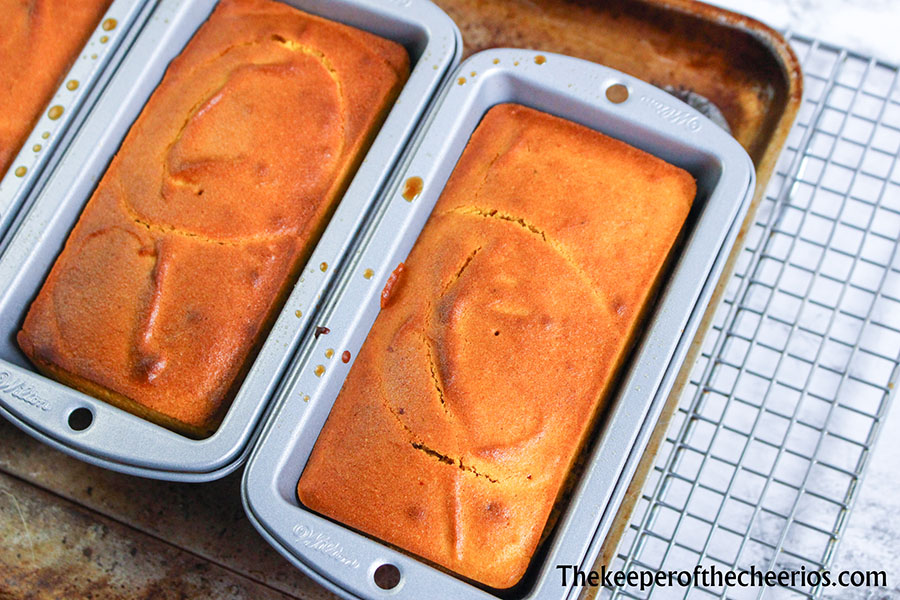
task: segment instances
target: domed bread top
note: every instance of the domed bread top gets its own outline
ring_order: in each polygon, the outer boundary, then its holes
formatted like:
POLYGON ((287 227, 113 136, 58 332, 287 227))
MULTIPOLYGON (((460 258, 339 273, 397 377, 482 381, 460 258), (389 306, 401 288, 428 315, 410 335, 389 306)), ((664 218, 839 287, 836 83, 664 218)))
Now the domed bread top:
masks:
POLYGON ((223 0, 168 71, 130 131, 84 211, 27 316, 18 338, 21 348, 40 369, 59 380, 181 432, 198 437, 210 434, 217 426, 254 353, 369 144, 409 74, 409 58, 403 46, 270 0, 223 0))
POLYGON ((112 0, 43 0, 39 2, 20 0, 0 0, 0 13, 4 22, 0 32, 0 179, 7 170, 62 82, 68 70, 75 61, 112 0))
POLYGON ((696 195, 696 182, 688 173, 646 153, 580 125, 523 106, 506 104, 492 108, 477 128, 456 167, 363 346, 313 450, 298 485, 299 499, 309 508, 492 588, 510 588, 523 577, 570 471, 601 407, 696 195))

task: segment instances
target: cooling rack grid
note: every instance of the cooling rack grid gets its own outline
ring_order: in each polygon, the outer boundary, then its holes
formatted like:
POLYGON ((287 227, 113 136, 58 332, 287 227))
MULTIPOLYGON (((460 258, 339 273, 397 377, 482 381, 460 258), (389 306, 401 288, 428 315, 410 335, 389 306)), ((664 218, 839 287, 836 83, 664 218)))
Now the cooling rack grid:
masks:
MULTIPOLYGON (((806 96, 754 225, 684 393, 611 568, 631 570, 693 570, 697 564, 725 569, 829 570, 900 371, 900 161, 900 90, 897 67, 829 44, 789 33, 788 37, 804 67, 806 96)), ((821 586, 801 588, 694 588, 604 589, 602 598, 818 598, 823 593, 821 586)))

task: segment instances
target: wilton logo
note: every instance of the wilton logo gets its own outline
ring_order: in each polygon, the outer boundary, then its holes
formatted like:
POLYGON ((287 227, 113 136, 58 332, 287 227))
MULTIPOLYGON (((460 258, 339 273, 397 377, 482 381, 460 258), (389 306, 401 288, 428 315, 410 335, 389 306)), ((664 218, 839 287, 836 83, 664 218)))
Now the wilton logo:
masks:
POLYGON ((701 130, 701 123, 697 116, 688 112, 672 107, 654 98, 646 96, 641 96, 640 100, 648 105, 662 118, 676 125, 681 125, 685 127, 689 130, 695 132, 701 130))
POLYGON ((343 546, 336 542, 332 542, 328 536, 320 533, 315 533, 309 528, 301 524, 298 524, 293 527, 292 531, 295 537, 305 546, 328 556, 336 560, 345 566, 353 568, 358 568, 361 564, 355 559, 347 558, 343 553, 344 551, 343 546))
POLYGON ((0 371, 0 391, 7 394, 12 397, 43 411, 47 411, 51 410, 50 405, 44 400, 40 398, 36 390, 31 386, 23 382, 18 380, 9 371, 0 371))

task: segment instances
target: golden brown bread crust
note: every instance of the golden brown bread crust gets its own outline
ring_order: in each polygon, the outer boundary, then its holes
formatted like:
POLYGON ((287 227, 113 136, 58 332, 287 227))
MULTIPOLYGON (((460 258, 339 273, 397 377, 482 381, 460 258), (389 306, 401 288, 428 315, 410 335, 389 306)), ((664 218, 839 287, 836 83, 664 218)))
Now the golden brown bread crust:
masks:
POLYGON ((72 65, 112 0, 1 0, 0 11, 3 21, 0 31, 0 178, 4 174, 72 65))
POLYGON ((558 494, 608 389, 656 280, 688 214, 697 189, 689 173, 623 143, 566 120, 517 105, 500 105, 489 111, 473 135, 391 293, 390 301, 377 319, 327 420, 297 487, 305 506, 491 587, 508 589, 522 579, 558 494))
POLYGON ((408 56, 401 46, 367 33, 315 17, 271 0, 223 0, 169 69, 129 133, 85 209, 26 318, 17 341, 38 368, 61 381, 187 434, 201 436, 214 430, 246 363, 301 267, 375 131, 408 76, 408 56))

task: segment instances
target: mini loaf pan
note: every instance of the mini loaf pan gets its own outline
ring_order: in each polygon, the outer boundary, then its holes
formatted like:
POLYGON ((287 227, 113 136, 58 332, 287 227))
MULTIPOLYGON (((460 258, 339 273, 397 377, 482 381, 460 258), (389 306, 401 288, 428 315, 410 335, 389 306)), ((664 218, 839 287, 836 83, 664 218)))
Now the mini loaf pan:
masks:
POLYGON ((71 137, 68 133, 75 130, 83 116, 80 111, 82 107, 91 103, 93 94, 101 89, 111 74, 109 67, 119 60, 152 10, 152 2, 148 0, 114 0, 111 4, 67 73, 7 171, 0 174, 0 252, 5 245, 11 226, 33 193, 39 189, 42 182, 42 175, 50 170, 71 137))
POLYGON ((15 338, 27 311, 94 188, 132 124, 161 79, 170 60, 177 56, 215 7, 215 0, 161 0, 120 65, 15 233, 0 261, 0 410, 8 419, 34 436, 71 455, 117 471, 159 479, 182 481, 209 481, 223 476, 241 465, 256 438, 261 420, 304 332, 316 324, 311 320, 353 237, 368 214, 445 75, 458 63, 461 47, 459 31, 450 19, 428 0, 289 0, 285 2, 305 11, 367 30, 402 43, 410 53, 412 73, 351 183, 250 368, 218 430, 205 440, 190 439, 40 375, 18 348, 15 338))
POLYGON ((328 335, 305 339, 297 370, 290 374, 245 470, 241 494, 249 517, 264 537, 285 557, 324 586, 345 598, 372 598, 469 600, 492 598, 564 599, 576 592, 561 585, 557 564, 591 568, 641 452, 635 443, 643 427, 658 415, 723 267, 753 193, 755 175, 750 158, 734 139, 699 113, 656 87, 608 68, 574 58, 525 50, 486 50, 465 62, 447 85, 360 238, 360 243, 322 308, 319 321, 331 329, 328 335), (624 141, 688 170, 698 181, 698 194, 683 237, 657 300, 648 316, 606 411, 583 455, 584 469, 562 506, 560 520, 540 548, 523 582, 511 590, 498 591, 480 587, 306 509, 297 500, 296 484, 351 366, 339 358, 346 350, 355 358, 379 312, 380 293, 393 269, 408 255, 474 129, 490 106, 505 102, 521 103, 577 122, 624 141), (375 584, 375 571, 387 563, 400 572, 400 582, 388 591, 375 584), (423 177, 424 191, 411 203, 402 196, 407 178, 423 177), (607 90, 617 83, 628 89, 628 99, 618 104, 607 98, 607 90))

